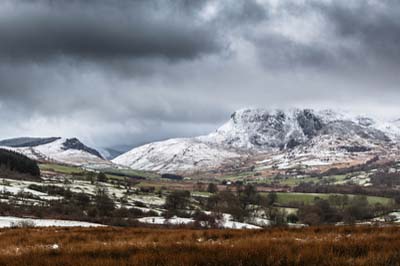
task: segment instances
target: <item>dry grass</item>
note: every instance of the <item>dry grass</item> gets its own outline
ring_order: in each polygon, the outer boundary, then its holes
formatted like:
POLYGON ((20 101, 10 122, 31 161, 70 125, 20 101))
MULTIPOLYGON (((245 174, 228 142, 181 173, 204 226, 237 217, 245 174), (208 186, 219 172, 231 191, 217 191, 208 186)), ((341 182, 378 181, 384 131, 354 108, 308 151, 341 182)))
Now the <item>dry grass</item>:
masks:
POLYGON ((194 265, 198 266, 211 265, 237 266, 242 265, 334 265, 340 266, 353 265, 400 265, 400 228, 394 227, 381 228, 371 227, 320 227, 320 228, 290 229, 273 229, 262 231, 236 231, 232 230, 144 229, 101 228, 87 229, 74 228, 24 229, 8 229, 0 230, 0 265, 15 266, 57 265, 86 266, 146 265, 185 266, 194 265))

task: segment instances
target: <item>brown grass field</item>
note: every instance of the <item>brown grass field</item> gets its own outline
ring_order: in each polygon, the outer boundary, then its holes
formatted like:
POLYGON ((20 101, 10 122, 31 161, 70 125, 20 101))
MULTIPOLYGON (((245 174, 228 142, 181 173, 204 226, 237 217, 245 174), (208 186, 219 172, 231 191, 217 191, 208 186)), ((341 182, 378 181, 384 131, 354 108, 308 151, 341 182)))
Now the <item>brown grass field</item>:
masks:
POLYGON ((4 229, 0 230, 0 265, 9 266, 34 266, 38 265, 59 266, 67 265, 76 266, 117 266, 132 265, 145 266, 149 265, 184 266, 222 265, 226 266, 269 265, 298 265, 311 266, 334 265, 338 266, 355 265, 400 265, 400 227, 394 227, 381 228, 375 227, 320 227, 318 228, 290 229, 271 229, 260 231, 216 230, 160 229, 94 228, 90 229, 76 228, 50 228, 4 229))

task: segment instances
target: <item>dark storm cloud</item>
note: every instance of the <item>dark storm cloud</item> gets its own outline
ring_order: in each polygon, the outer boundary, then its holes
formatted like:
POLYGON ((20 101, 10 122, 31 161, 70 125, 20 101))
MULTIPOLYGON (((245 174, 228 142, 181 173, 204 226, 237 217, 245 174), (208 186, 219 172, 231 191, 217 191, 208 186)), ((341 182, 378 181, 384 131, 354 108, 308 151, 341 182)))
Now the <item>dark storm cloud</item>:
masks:
POLYGON ((220 41, 215 31, 206 24, 197 22, 193 14, 201 5, 192 1, 82 1, 37 1, 21 1, 16 3, 12 12, 6 9, 0 17, 0 56, 9 60, 46 60, 55 56, 70 56, 91 59, 135 58, 148 57, 161 57, 172 60, 192 58, 205 54, 217 52, 221 47, 220 41))

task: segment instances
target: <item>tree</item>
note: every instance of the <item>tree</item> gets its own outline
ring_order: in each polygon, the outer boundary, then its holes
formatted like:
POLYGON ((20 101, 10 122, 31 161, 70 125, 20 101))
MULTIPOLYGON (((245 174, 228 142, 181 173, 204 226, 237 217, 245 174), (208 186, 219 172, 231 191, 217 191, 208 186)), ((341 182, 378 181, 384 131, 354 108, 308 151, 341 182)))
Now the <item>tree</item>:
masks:
POLYGON ((334 223, 338 222, 342 220, 342 216, 335 207, 330 205, 329 201, 325 200, 316 200, 314 205, 305 205, 299 208, 298 215, 299 219, 304 223, 311 225, 315 225, 327 223, 334 223))
POLYGON ((243 221, 246 216, 247 218, 248 213, 241 203, 239 197, 232 192, 228 190, 229 191, 222 191, 209 197, 207 201, 207 205, 208 209, 220 214, 223 213, 228 213, 232 215, 234 219, 239 221, 243 221))
POLYGON ((175 211, 179 210, 186 209, 190 202, 190 192, 188 191, 173 191, 168 195, 166 199, 165 208, 169 211, 175 211))
POLYGON ((270 208, 268 212, 268 216, 270 221, 271 221, 271 225, 277 226, 281 226, 286 224, 286 213, 284 210, 277 208, 270 208))
POLYGON ((296 214, 292 213, 290 214, 286 217, 288 223, 297 223, 299 220, 298 216, 296 214))
POLYGON ((98 173, 97 177, 97 181, 100 182, 107 182, 107 180, 108 180, 106 175, 102 172, 98 173))
POLYGON ((208 188, 207 186, 207 191, 210 193, 214 194, 218 192, 218 187, 217 185, 213 183, 209 183, 208 188))
POLYGON ((96 175, 95 172, 89 171, 87 171, 86 174, 87 180, 88 180, 92 183, 90 184, 94 184, 97 178, 96 179, 96 175))
POLYGON ((239 194, 239 198, 243 209, 246 209, 248 205, 253 204, 258 204, 260 199, 259 195, 254 185, 248 184, 243 189, 238 191, 239 194))
POLYGON ((115 206, 114 202, 108 195, 106 189, 102 188, 98 188, 96 192, 95 201, 97 212, 98 215, 101 216, 110 216, 113 210, 114 212, 115 206))
POLYGON ((197 227, 214 228, 219 228, 220 226, 219 220, 221 219, 221 216, 214 213, 208 214, 198 210, 197 209, 193 216, 195 226, 197 227))
POLYGON ((344 221, 347 223, 352 223, 356 221, 356 220, 360 220, 372 217, 373 215, 372 209, 369 206, 369 204, 366 196, 354 196, 354 198, 350 201, 348 206, 345 208, 344 213, 344 221))
POLYGON ((266 201, 266 204, 269 206, 275 205, 273 204, 276 203, 278 197, 275 191, 271 191, 273 192, 268 193, 266 201))

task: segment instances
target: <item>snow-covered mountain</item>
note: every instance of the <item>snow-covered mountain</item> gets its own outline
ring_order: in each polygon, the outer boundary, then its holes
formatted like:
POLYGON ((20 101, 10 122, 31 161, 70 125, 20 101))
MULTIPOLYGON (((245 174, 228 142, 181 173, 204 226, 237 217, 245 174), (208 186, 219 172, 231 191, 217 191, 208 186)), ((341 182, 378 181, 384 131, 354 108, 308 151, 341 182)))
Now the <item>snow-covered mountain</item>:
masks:
POLYGON ((0 147, 6 149, 12 150, 23 154, 33 159, 41 161, 47 161, 84 166, 88 166, 105 165, 110 163, 103 158, 98 151, 85 145, 76 138, 69 138, 53 137, 51 138, 17 138, 0 141, 0 147))
POLYGON ((288 111, 259 109, 243 109, 232 114, 230 120, 214 132, 208 135, 192 138, 175 139, 147 144, 132 150, 115 158, 112 162, 136 169, 163 172, 190 172, 217 169, 221 167, 229 167, 236 168, 242 165, 255 165, 261 168, 291 167, 301 165, 308 167, 322 165, 346 163, 350 161, 365 161, 374 156, 397 156, 397 145, 400 134, 400 122, 381 122, 365 116, 355 116, 330 110, 315 111, 308 109, 293 109, 288 111))

